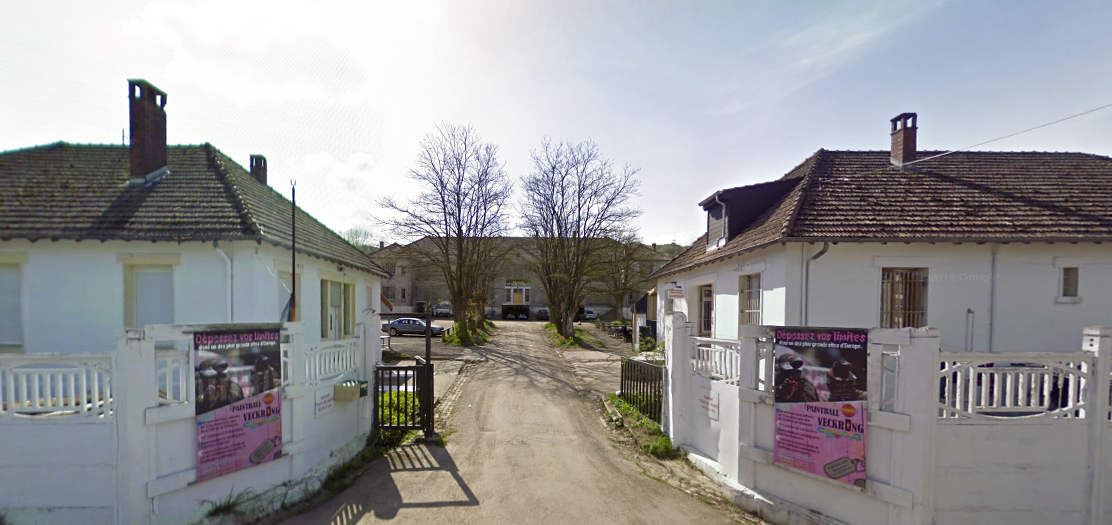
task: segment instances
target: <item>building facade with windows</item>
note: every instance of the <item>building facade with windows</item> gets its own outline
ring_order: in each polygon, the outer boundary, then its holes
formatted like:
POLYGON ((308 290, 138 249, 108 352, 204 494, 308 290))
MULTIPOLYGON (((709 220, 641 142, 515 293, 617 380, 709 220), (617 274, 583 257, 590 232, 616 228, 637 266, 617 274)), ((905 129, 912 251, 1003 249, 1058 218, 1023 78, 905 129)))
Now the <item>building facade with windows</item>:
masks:
POLYGON ((366 255, 267 186, 266 158, 252 155, 249 168, 242 167, 211 145, 166 146, 166 94, 143 80, 129 81, 131 135, 130 146, 57 143, 0 153, 0 353, 102 352, 115 348, 121 330, 155 324, 303 321, 307 342, 354 338, 379 307, 381 280, 389 275, 366 255), (292 222, 296 212, 296 269, 291 257, 294 240, 292 222))
POLYGON ((916 152, 917 115, 904 114, 892 120, 892 151, 819 151, 778 180, 718 191, 700 203, 707 213, 707 233, 686 251, 656 273, 658 316, 675 310, 686 314, 698 336, 734 338, 743 324, 855 327, 937 327, 944 351, 1070 351, 1076 347, 1083 327, 1112 323, 1112 158, 1081 153, 1001 152, 916 152), (667 299, 667 289, 683 289, 683 299, 667 299))
MULTIPOLYGON (((397 244, 383 245, 371 255, 377 263, 391 273, 391 277, 383 282, 383 299, 388 303, 387 311, 400 312, 424 311, 424 306, 450 300, 450 295, 438 268, 421 264, 417 252, 431 252, 431 248, 415 246, 428 240, 420 239, 406 245, 397 244)), ((531 320, 539 309, 547 308, 547 298, 541 285, 526 263, 530 247, 530 239, 519 237, 504 237, 499 240, 504 243, 509 254, 502 266, 500 274, 493 282, 486 300, 487 317, 498 319, 504 318, 504 312, 526 312, 531 320)), ((652 285, 648 277, 671 259, 653 247, 640 245, 636 252, 635 263, 631 266, 644 281, 626 298, 627 309, 652 285)), ((611 300, 597 293, 587 295, 584 305, 603 315, 609 313, 608 318, 617 318, 611 300)))

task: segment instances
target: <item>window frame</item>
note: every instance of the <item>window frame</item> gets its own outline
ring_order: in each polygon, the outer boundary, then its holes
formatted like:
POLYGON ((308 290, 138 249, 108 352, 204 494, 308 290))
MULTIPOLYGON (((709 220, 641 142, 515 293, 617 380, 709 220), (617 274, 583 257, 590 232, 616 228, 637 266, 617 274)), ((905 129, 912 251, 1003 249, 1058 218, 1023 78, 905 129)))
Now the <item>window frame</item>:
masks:
POLYGON ((739 325, 760 325, 762 317, 762 305, 761 272, 739 275, 739 297, 738 301, 739 309, 739 325), (755 322, 751 322, 755 316, 755 322), (755 282, 756 287, 752 288, 755 282))
POLYGON ((24 297, 23 264, 27 259, 21 254, 0 254, 0 270, 9 269, 14 271, 16 284, 15 297, 17 340, 9 341, 0 340, 0 354, 9 353, 23 353, 25 349, 26 328, 24 324, 24 297))
POLYGON ((320 332, 322 341, 333 341, 350 339, 354 338, 355 312, 355 283, 349 283, 339 280, 322 277, 320 281, 320 304, 321 308, 320 317, 321 323, 320 332), (334 334, 331 326, 332 288, 333 283, 339 286, 339 334, 334 334))
POLYGON ((880 275, 879 327, 884 328, 928 327, 929 267, 883 267, 880 275), (898 298, 894 295, 897 290, 897 283, 904 283, 903 295, 911 295, 911 298, 898 298), (917 301, 919 309, 908 309, 905 302, 917 301), (911 290, 913 286, 919 286, 919 290, 911 290), (907 277, 915 277, 909 281, 907 277))
POLYGON ((177 314, 175 301, 176 293, 174 264, 126 264, 124 268, 124 329, 142 329, 142 326, 136 326, 138 322, 137 316, 136 277, 138 272, 155 270, 168 271, 170 278, 170 317, 169 324, 173 324, 177 314))
POLYGON ((699 335, 705 337, 713 337, 714 327, 714 288, 713 284, 707 284, 698 286, 699 323, 698 330, 699 335))
POLYGON ((1077 304, 1081 302, 1082 297, 1080 294, 1080 266, 1059 266, 1057 271, 1058 279, 1057 294, 1054 301, 1059 304, 1077 304), (1072 290, 1067 289, 1071 279, 1072 279, 1072 290), (1072 278, 1068 274, 1073 273, 1072 278))

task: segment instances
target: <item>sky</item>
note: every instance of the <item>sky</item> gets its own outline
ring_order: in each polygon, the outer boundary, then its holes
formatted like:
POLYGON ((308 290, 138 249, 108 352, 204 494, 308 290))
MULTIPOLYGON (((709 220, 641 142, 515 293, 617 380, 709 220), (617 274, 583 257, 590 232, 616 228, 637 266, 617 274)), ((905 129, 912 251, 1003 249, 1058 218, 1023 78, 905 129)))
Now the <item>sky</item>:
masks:
MULTIPOLYGON (((127 78, 144 78, 167 93, 168 141, 172 144, 210 143, 246 167, 251 153, 267 156, 270 185, 288 197, 296 180, 298 205, 334 230, 368 227, 389 243, 393 239, 372 221, 384 214, 377 204, 384 195, 406 200, 424 189, 406 177, 424 137, 442 123, 472 126, 483 140, 496 144, 509 176, 516 181, 531 171, 530 153, 545 140, 593 141, 615 165, 639 168, 640 193, 631 202, 644 212, 633 223, 646 243, 691 242, 706 228, 699 202, 717 190, 777 179, 818 150, 888 150, 890 119, 903 112, 917 112, 920 150, 956 150, 1112 104, 1112 3, 1092 1, 956 0, 922 1, 581 1, 481 0, 329 1, 73 2, 0 0, 0 151, 56 142, 120 144, 128 125, 127 78)), ((975 148, 1002 151, 1077 151, 1112 156, 1112 107, 975 148)))

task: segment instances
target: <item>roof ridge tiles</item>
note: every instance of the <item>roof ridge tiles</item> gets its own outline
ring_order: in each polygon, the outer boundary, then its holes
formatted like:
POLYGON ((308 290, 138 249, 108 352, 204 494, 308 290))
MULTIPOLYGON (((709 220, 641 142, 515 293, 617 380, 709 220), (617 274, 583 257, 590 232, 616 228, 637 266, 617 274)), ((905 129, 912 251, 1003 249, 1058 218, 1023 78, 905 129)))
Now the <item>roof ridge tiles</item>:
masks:
POLYGON ((795 192, 794 199, 790 206, 792 210, 789 216, 785 221, 780 231, 780 237, 785 237, 790 235, 793 229, 800 210, 803 199, 809 188, 814 175, 826 151, 825 149, 821 148, 802 163, 791 171, 794 171, 811 162, 806 171, 802 176, 802 182, 792 191, 795 192))
POLYGON ((223 186, 230 197, 234 200, 237 212, 240 216, 241 222, 246 229, 248 235, 255 236, 261 239, 264 233, 262 227, 254 217, 250 207, 242 196, 219 157, 225 155, 210 143, 200 145, 205 151, 210 165, 218 175, 223 186))

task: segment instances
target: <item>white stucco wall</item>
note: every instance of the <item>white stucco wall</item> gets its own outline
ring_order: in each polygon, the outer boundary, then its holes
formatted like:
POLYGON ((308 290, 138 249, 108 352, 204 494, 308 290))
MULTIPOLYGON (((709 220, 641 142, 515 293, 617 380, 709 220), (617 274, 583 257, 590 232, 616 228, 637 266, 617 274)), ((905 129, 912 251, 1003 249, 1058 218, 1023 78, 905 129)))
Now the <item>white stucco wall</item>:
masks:
POLYGON ((663 319, 667 312, 676 311, 683 312, 694 323, 698 321, 701 286, 712 285, 715 297, 713 320, 713 337, 736 338, 738 333, 739 308, 738 301, 739 276, 756 273, 761 273, 762 324, 783 325, 787 322, 786 312, 789 299, 788 290, 790 276, 785 248, 781 246, 772 246, 676 275, 668 276, 658 282, 658 319, 663 319), (674 281, 685 290, 685 299, 671 301, 667 300, 667 288, 674 288, 670 281, 674 281))
POLYGON ((880 323, 881 272, 883 267, 925 267, 929 269, 927 300, 927 324, 940 329, 942 350, 965 351, 967 311, 972 310, 972 351, 1016 352, 1021 351, 1075 351, 1081 330, 1087 326, 1112 324, 1112 251, 1106 245, 1084 244, 1044 244, 999 244, 996 259, 996 298, 992 301, 992 245, 956 244, 844 244, 832 245, 826 255, 811 263, 809 325, 873 328, 880 323), (1060 265, 1079 266, 1081 303, 1075 304, 1058 304, 1054 301, 1058 291, 1060 270, 1054 266, 1056 261, 1060 265), (989 348, 990 315, 993 334, 993 348, 989 348), (990 302, 996 313, 990 313, 990 302))
POLYGON ((675 280, 685 291, 686 299, 674 301, 674 310, 683 312, 695 323, 698 319, 699 285, 713 284, 715 292, 714 337, 736 338, 738 318, 738 276, 760 271, 762 280, 762 323, 768 325, 795 325, 826 326, 872 328, 880 325, 881 274, 884 267, 928 267, 927 324, 940 329, 943 351, 965 351, 967 336, 972 342, 970 351, 1016 352, 1021 351, 1073 351, 1078 335, 1085 326, 1112 325, 1112 247, 1094 244, 976 244, 908 244, 848 243, 831 244, 826 254, 810 262, 810 278, 806 278, 807 261, 821 250, 823 243, 789 243, 784 246, 769 247, 658 280, 661 298, 658 315, 671 311, 665 293, 675 280), (1075 304, 1056 302, 1062 266, 1079 266, 1079 302, 1075 304), (993 249, 996 253, 995 300, 991 281, 993 249), (805 292, 804 282, 808 281, 810 290, 805 292))
MULTIPOLYGON (((25 261, 20 263, 23 348, 28 353, 55 352, 107 352, 114 349, 125 322, 124 283, 125 273, 120 254, 172 254, 179 258, 173 269, 173 320, 174 324, 277 322, 280 316, 278 271, 289 270, 290 251, 270 245, 251 242, 219 243, 234 268, 231 289, 232 312, 229 316, 229 293, 228 264, 211 243, 45 242, 13 241, 0 242, 0 255, 17 254, 25 261)), ((302 282, 299 294, 306 341, 312 343, 320 340, 320 278, 327 273, 355 285, 356 323, 364 322, 363 311, 369 307, 377 309, 378 296, 368 297, 364 290, 378 286, 379 277, 348 268, 338 272, 338 265, 299 253, 297 261, 302 282)))

